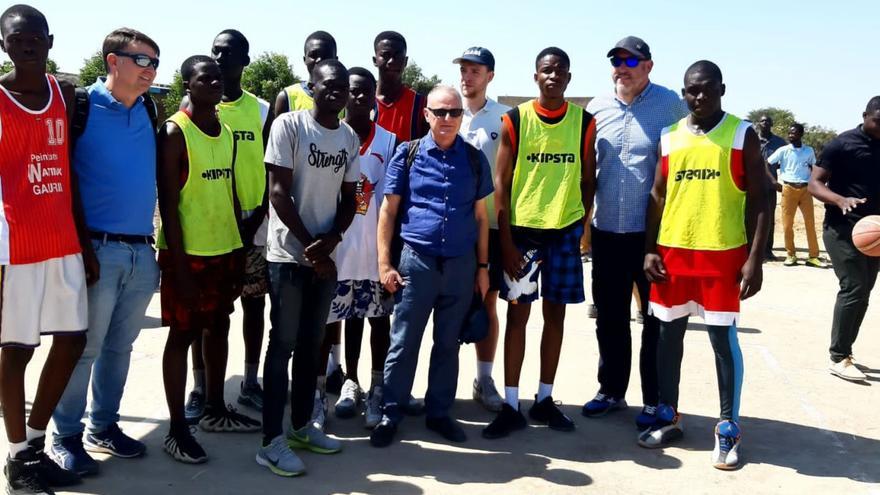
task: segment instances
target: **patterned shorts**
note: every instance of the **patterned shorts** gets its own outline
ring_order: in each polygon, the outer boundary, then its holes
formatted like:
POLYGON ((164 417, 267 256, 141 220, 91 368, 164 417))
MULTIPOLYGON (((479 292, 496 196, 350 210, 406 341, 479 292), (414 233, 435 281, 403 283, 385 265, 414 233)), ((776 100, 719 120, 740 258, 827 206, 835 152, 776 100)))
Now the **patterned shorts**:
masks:
POLYGON ((345 280, 337 282, 335 296, 331 304, 330 312, 327 323, 331 323, 352 318, 369 318, 387 316, 391 314, 394 306, 394 297, 386 291, 380 282, 369 280, 345 280))
POLYGON ((173 262, 167 248, 159 251, 158 261, 161 272, 160 294, 162 321, 163 326, 171 326, 180 330, 190 330, 215 324, 215 320, 218 315, 229 315, 234 311, 233 303, 240 294, 243 269, 243 258, 241 250, 218 256, 187 256, 188 267, 194 279, 199 292, 198 297, 194 305, 183 304, 178 296, 173 262))
POLYGON ((266 246, 254 246, 246 248, 245 257, 245 265, 244 278, 241 297, 260 297, 266 295, 269 289, 268 270, 268 263, 266 259, 266 246))
POLYGON ((517 227, 512 227, 514 243, 523 254, 525 264, 522 277, 518 280, 513 280, 505 272, 499 296, 506 301, 524 303, 529 303, 538 299, 538 289, 540 277, 540 296, 551 302, 561 304, 571 304, 584 302, 583 268, 580 256, 580 239, 583 233, 583 222, 579 221, 562 229, 546 230, 517 227))

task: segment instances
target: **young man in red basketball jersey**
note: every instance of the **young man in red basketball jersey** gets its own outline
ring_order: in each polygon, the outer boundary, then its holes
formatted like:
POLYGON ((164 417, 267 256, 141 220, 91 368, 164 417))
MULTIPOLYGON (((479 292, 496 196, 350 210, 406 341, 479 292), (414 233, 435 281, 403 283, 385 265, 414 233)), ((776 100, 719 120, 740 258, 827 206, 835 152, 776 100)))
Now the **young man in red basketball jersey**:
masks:
POLYGON ((408 61, 406 40, 400 33, 393 31, 384 31, 375 37, 373 62, 379 73, 377 89, 376 122, 382 127, 394 133, 401 142, 420 138, 427 133, 428 127, 424 117, 425 97, 404 84, 402 77, 408 61))
MULTIPOLYGON (((33 7, 15 4, 0 16, 1 47, 13 62, 14 70, 0 78, 0 273, 0 399, 9 446, 9 456, 6 461, 7 493, 54 493, 49 486, 62 486, 79 482, 79 475, 61 470, 44 452, 45 430, 52 413, 84 348, 87 324, 86 279, 81 244, 90 245, 80 222, 75 222, 67 126, 73 99, 73 87, 61 84, 45 71, 49 50, 54 42, 45 17, 33 7), (43 333, 54 337, 26 424, 24 380, 26 367, 43 333)), ((97 279, 97 271, 90 270, 89 283, 97 279)))

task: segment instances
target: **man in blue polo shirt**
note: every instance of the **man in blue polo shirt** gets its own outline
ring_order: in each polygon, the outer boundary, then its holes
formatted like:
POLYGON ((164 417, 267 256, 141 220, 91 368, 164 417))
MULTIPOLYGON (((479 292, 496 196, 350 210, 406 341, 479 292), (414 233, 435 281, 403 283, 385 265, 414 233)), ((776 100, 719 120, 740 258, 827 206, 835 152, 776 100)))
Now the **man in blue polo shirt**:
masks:
POLYGON ((160 49, 151 38, 135 30, 123 28, 111 32, 104 41, 102 51, 108 76, 89 87, 89 113, 83 133, 76 141, 71 161, 78 180, 86 220, 100 267, 100 279, 88 288, 89 323, 87 344, 53 416, 56 430, 50 454, 61 467, 83 475, 98 473, 98 464, 86 451, 105 453, 124 458, 137 457, 145 452, 144 444, 124 434, 119 427, 119 407, 129 367, 132 346, 143 324, 146 309, 158 285, 159 273, 152 244, 154 210, 156 203, 156 172, 155 130, 143 94, 148 91, 155 77, 160 49), (92 395, 87 434, 81 420, 85 411, 90 379, 92 395))
POLYGON ((418 149, 412 164, 407 165, 408 143, 401 145, 390 162, 386 173, 385 200, 381 208, 378 230, 379 273, 382 284, 397 297, 391 331, 391 342, 384 368, 384 416, 371 435, 371 444, 379 448, 389 445, 402 418, 402 406, 409 396, 415 375, 420 345, 429 317, 434 313, 433 344, 425 403, 426 426, 450 441, 461 442, 466 439, 463 429, 448 414, 454 402, 458 377, 458 337, 476 287, 484 298, 488 290, 488 213, 485 199, 493 190, 488 160, 458 135, 462 120, 463 109, 461 95, 452 87, 438 86, 427 96, 427 108, 423 111, 431 131, 417 143, 418 149), (403 246, 397 266, 392 266, 391 241, 399 215, 403 246), (479 156, 480 167, 478 178, 470 157, 479 156))

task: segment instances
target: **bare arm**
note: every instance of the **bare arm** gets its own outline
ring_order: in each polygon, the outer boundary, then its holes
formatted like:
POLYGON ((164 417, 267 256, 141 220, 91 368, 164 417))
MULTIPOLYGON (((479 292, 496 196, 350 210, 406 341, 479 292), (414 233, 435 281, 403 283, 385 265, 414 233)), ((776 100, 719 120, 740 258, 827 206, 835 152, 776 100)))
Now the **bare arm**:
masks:
POLYGON ((750 127, 746 132, 743 154, 743 158, 746 177, 746 231, 750 247, 749 257, 742 269, 740 298, 744 300, 756 294, 761 288, 763 280, 762 263, 768 232, 768 206, 765 173, 766 168, 760 152, 759 140, 755 132, 750 127))
POLYGON ((377 236, 378 260, 380 279, 383 285, 389 292, 394 293, 403 285, 403 281, 396 269, 392 264, 391 259, 391 246, 395 228, 398 213, 401 202, 401 196, 396 194, 386 194, 379 213, 377 236))
POLYGON ((303 246, 310 246, 314 241, 312 234, 308 232, 296 210, 290 193, 292 182, 293 170, 267 163, 269 179, 269 199, 278 217, 303 246))
POLYGON ((818 166, 812 167, 811 176, 808 185, 809 192, 817 199, 826 204, 831 204, 840 208, 844 215, 855 209, 857 206, 866 202, 866 198, 861 198, 845 197, 834 192, 827 185, 832 175, 830 170, 818 166))
MULTIPOLYGON (((474 209, 478 229, 477 250, 477 260, 479 264, 488 264, 488 249, 489 227, 488 207, 486 199, 484 198, 476 201, 474 209)), ((484 299, 488 291, 489 285, 488 270, 485 268, 478 268, 477 273, 476 288, 484 299)))
POLYGON ((596 176, 597 158, 595 144, 596 134, 594 130, 590 135, 588 140, 585 144, 586 149, 582 153, 581 193, 583 205, 585 213, 585 222, 589 220, 589 214, 592 209, 594 201, 596 188, 596 176))
POLYGON ((516 247, 513 240, 510 221, 511 191, 514 167, 513 144, 506 125, 502 125, 501 138, 496 157, 496 170, 494 179, 495 193, 495 207, 499 228, 499 238, 502 250, 502 262, 506 273, 511 277, 518 279, 522 266, 522 255, 516 247))
MULTIPOLYGON (((286 90, 282 89, 276 97, 274 104, 274 116, 279 116, 289 111, 290 109, 289 105, 289 101, 286 90)), ((268 134, 265 135, 268 136, 268 134)))
POLYGON ((646 222, 646 239, 644 269, 649 282, 658 283, 665 282, 667 273, 661 257, 657 251, 657 240, 665 204, 667 184, 667 179, 664 174, 662 163, 662 149, 658 144, 658 160, 655 172, 655 178, 649 198, 646 222))

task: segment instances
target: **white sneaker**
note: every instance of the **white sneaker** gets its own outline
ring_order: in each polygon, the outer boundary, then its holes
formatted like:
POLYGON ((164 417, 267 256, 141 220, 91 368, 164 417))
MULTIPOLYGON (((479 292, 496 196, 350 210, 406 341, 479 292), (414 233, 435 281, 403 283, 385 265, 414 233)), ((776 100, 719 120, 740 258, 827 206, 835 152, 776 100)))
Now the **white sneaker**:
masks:
POLYGON ((365 419, 365 427, 368 429, 372 429, 382 420, 382 404, 383 390, 381 385, 376 385, 369 394, 366 402, 365 419))
POLYGON ((733 470, 737 468, 739 464, 738 453, 741 441, 741 435, 739 427, 734 421, 726 420, 718 423, 715 428, 715 444, 712 455, 713 468, 724 470, 733 470))
POLYGON ((287 441, 283 435, 279 435, 272 440, 269 445, 261 447, 258 451, 256 457, 256 462, 260 465, 266 467, 275 474, 281 476, 290 477, 299 475, 305 472, 305 465, 297 455, 288 446, 287 441))
POLYGON ((504 402, 497 389, 491 376, 475 379, 473 383, 472 396, 474 400, 482 404, 485 409, 491 412, 500 412, 504 402))
POLYGON ((338 418, 350 418, 355 416, 360 406, 363 401, 364 393, 359 384, 350 379, 346 379, 341 389, 340 395, 335 405, 335 413, 338 418))
POLYGON ((831 360, 829 367, 829 372, 834 375, 849 381, 863 381, 867 379, 867 376, 855 366, 851 357, 847 357, 836 363, 831 360))
POLYGON ((311 419, 311 423, 319 430, 323 432, 326 421, 326 416, 328 409, 328 404, 327 397, 318 390, 316 390, 315 395, 313 409, 311 419))

